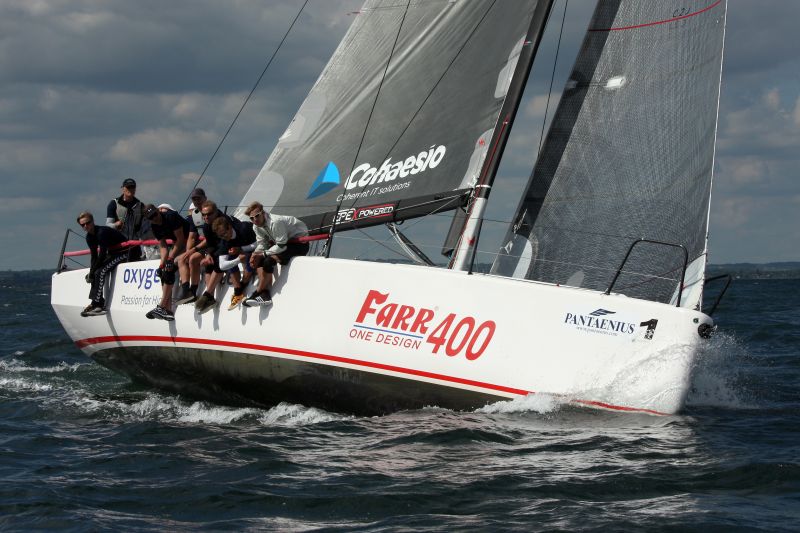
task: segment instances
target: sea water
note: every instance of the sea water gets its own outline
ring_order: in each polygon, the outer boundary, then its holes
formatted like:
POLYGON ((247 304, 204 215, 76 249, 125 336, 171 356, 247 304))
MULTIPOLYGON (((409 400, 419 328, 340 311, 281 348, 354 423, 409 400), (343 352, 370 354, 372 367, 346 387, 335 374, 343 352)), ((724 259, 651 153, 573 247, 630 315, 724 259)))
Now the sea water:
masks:
POLYGON ((286 403, 267 409, 234 407, 198 401, 138 386, 87 359, 67 338, 49 304, 49 274, 33 273, 9 275, 0 282, 0 524, 2 530, 57 529, 90 530, 313 530, 599 530, 800 531, 800 280, 736 281, 715 316, 720 326, 696 364, 688 406, 681 415, 665 417, 615 413, 572 407, 544 394, 492 404, 472 412, 455 412, 434 407, 379 417, 357 417, 286 403))

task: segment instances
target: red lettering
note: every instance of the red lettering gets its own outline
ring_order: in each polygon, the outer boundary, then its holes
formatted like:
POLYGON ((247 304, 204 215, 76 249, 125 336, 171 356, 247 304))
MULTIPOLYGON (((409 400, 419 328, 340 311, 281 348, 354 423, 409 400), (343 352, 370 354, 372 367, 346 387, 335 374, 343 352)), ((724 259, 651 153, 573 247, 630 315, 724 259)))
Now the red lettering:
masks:
POLYGON ((427 323, 434 317, 434 313, 431 309, 421 308, 415 319, 410 331, 413 333, 418 332, 423 333, 427 333, 428 328, 427 323))
POLYGON ((399 311, 392 325, 392 329, 398 329, 399 326, 402 331, 407 331, 409 327, 408 321, 414 314, 415 310, 413 306, 401 305, 399 311))
POLYGON ((390 322, 394 314, 397 309, 397 304, 391 303, 381 308, 377 315, 376 320, 376 324, 380 325, 384 327, 389 327, 390 322))
POLYGON ((447 333, 455 317, 455 313, 450 313, 435 329, 425 341, 435 345, 432 353, 436 354, 441 346, 447 341, 447 333))
POLYGON ((467 348, 466 357, 469 360, 474 360, 481 356, 487 347, 492 338, 496 328, 496 325, 494 321, 486 321, 478 327, 467 348), (486 331, 486 336, 483 342, 479 348, 475 350, 475 345, 478 339, 484 331, 486 331))
POLYGON ((470 317, 464 317, 458 324, 448 342, 446 348, 446 352, 448 356, 455 356, 462 350, 472 334, 475 324, 474 318, 470 317), (454 345, 459 334, 466 327, 466 331, 463 337, 457 345, 454 345))
POLYGON ((374 290, 370 290, 366 297, 356 320, 357 323, 362 323, 367 315, 371 313, 375 313, 376 309, 371 305, 376 304, 380 305, 388 299, 389 293, 383 294, 374 290))

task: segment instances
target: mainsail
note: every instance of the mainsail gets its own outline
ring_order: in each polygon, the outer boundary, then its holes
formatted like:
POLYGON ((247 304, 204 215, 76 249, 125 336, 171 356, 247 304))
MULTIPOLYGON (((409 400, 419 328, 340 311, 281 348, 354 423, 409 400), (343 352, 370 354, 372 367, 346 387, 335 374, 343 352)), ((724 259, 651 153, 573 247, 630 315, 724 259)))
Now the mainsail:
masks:
POLYGON ((525 38, 537 0, 368 0, 240 204, 258 200, 275 212, 302 217, 313 231, 322 231, 334 221, 339 228, 388 222, 458 207, 477 180, 487 153, 525 38))
MULTIPOLYGON (((637 238, 680 244, 687 249, 689 265, 686 282, 697 290, 683 292, 682 307, 698 307, 706 254, 707 223, 717 119, 726 5, 722 0, 691 0, 676 4, 656 1, 600 0, 525 193, 493 271, 505 275, 606 291, 630 245, 637 238)), ((675 302, 684 262, 682 250, 658 244, 644 243, 635 247, 613 290, 631 296, 664 302, 675 302)))

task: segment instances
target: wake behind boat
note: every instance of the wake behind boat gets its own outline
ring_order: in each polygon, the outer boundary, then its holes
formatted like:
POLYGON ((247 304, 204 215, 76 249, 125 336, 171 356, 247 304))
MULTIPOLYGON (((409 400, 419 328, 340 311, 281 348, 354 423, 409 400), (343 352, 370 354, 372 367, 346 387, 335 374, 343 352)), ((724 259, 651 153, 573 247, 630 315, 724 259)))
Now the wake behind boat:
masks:
MULTIPOLYGON (((271 403, 285 400, 360 413, 381 413, 430 405, 467 410, 501 399, 542 392, 589 406, 657 414, 672 414, 683 408, 695 355, 714 324, 701 308, 707 250, 707 229, 725 19, 725 3, 697 0, 677 11, 645 1, 600 1, 531 178, 490 275, 472 272, 486 202, 552 3, 548 1, 392 2, 368 1, 240 205, 259 200, 273 212, 297 215, 317 234, 333 239, 338 232, 450 211, 456 212, 444 246, 450 268, 377 263, 325 257, 298 257, 282 269, 273 288, 273 307, 196 314, 192 307, 178 306, 173 323, 148 320, 143 313, 161 297, 156 261, 119 265, 111 282, 107 316, 82 318, 85 271, 62 271, 53 276, 52 306, 73 341, 94 360, 136 380, 205 397, 271 403)), ((227 298, 228 286, 218 289, 217 301, 227 298)))

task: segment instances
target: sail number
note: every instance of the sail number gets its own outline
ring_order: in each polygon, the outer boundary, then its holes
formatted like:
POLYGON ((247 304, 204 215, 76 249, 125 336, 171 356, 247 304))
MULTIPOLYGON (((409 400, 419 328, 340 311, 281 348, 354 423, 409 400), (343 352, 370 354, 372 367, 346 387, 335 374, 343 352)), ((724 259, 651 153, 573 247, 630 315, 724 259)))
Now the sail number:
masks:
POLYGON ((453 326, 457 316, 451 312, 428 336, 426 341, 434 346, 432 353, 436 354, 443 345, 447 355, 453 357, 465 351, 465 355, 468 360, 474 360, 481 356, 490 343, 496 328, 495 322, 490 320, 482 323, 476 327, 476 320, 472 317, 464 317, 453 326))
POLYGON ((370 290, 366 295, 349 336, 354 339, 413 349, 418 349, 425 343, 432 345, 432 353, 437 354, 443 351, 448 357, 463 355, 467 360, 474 361, 484 353, 490 344, 496 329, 496 323, 490 319, 479 323, 474 317, 450 313, 441 320, 437 318, 436 310, 391 302, 389 293, 382 293, 376 290, 370 290))

